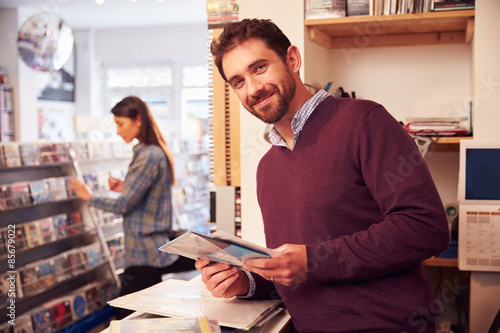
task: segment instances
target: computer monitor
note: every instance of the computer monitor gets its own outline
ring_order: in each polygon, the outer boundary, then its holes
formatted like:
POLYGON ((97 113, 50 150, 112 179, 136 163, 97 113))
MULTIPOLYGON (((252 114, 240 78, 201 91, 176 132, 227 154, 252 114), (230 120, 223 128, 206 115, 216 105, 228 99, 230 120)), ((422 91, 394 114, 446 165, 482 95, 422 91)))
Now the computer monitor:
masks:
POLYGON ((500 141, 461 140, 460 147, 460 162, 459 171, 458 202, 468 204, 480 204, 499 205, 500 209, 500 141))
POLYGON ((483 271, 500 271, 500 141, 462 140, 460 146, 460 158, 458 191, 459 213, 458 262, 460 270, 483 271))

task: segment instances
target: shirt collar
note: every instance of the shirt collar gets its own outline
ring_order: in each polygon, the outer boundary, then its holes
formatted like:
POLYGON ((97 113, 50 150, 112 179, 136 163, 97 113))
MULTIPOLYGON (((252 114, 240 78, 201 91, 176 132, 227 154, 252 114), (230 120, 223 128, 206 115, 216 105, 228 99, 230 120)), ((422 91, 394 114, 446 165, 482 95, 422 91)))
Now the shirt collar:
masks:
MULTIPOLYGON (((302 106, 295 114, 292 120, 292 124, 291 125, 294 136, 293 146, 294 148, 299 136, 301 131, 304 125, 309 117, 316 108, 329 94, 325 90, 321 89, 302 106)), ((285 141, 279 133, 274 126, 269 133, 269 138, 272 144, 277 146, 281 146, 288 147, 285 141)))

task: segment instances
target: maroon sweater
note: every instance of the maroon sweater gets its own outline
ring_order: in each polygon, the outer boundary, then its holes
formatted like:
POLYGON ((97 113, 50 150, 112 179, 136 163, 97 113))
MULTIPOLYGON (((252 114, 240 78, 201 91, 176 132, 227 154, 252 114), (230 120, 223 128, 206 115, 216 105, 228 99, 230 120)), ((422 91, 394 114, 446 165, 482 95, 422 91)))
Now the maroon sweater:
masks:
MULTIPOLYGON (((289 288, 276 283, 276 288, 292 318, 295 330, 301 332, 434 332, 434 316, 440 313, 439 305, 434 301, 431 287, 422 261, 445 250, 449 244, 447 220, 442 203, 426 165, 414 142, 399 123, 380 105, 369 101, 328 97, 315 110, 305 124, 293 152, 283 147, 273 146, 260 161, 257 173, 257 194, 263 217, 267 246, 273 249, 285 243, 306 244, 310 281, 289 288)), ((257 287, 255 297, 267 297, 273 294, 268 282, 256 275, 257 287)))

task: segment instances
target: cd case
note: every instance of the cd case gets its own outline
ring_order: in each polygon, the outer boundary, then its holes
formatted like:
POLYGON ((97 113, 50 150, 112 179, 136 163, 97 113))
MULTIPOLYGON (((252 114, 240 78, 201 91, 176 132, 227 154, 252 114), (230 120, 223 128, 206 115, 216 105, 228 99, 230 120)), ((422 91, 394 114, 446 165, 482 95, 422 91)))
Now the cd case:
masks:
POLYGON ((267 258, 279 255, 282 252, 260 246, 237 237, 222 231, 218 231, 209 235, 205 235, 196 231, 189 231, 178 237, 159 248, 162 251, 187 257, 193 259, 207 258, 215 262, 224 262, 235 266, 242 267, 245 260, 256 258, 267 258))

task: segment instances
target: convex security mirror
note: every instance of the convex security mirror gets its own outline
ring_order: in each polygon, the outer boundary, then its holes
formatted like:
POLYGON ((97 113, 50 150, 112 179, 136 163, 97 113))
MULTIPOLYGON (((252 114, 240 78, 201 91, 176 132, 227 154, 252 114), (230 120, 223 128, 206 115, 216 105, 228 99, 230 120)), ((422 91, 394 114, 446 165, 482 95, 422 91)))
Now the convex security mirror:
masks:
POLYGON ((38 14, 30 18, 24 23, 19 31, 17 44, 19 55, 26 64, 31 68, 38 71, 53 71, 58 70, 67 62, 70 57, 73 47, 74 40, 71 28, 59 17, 49 14, 38 14))

